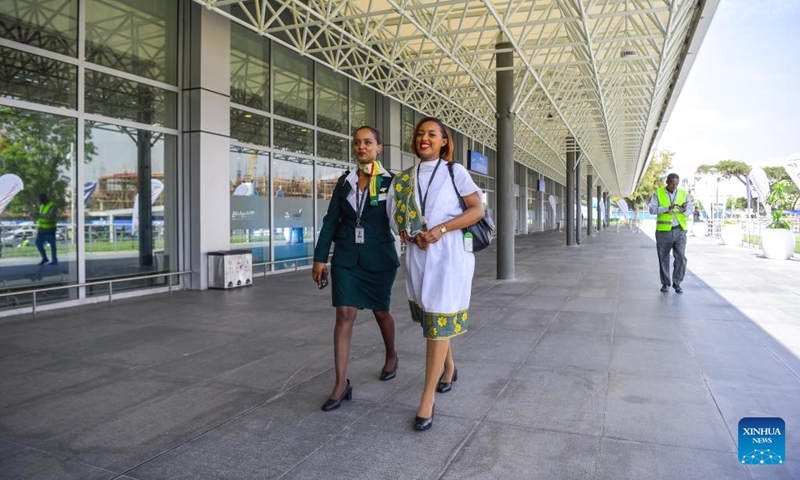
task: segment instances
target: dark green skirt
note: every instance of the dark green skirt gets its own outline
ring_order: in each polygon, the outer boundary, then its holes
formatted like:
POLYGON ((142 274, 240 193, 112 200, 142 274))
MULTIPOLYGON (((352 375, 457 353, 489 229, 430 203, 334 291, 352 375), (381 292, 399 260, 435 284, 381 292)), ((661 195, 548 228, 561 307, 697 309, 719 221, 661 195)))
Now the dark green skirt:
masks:
POLYGON ((397 272, 397 268, 379 272, 368 272, 359 267, 349 268, 331 265, 331 274, 332 302, 334 307, 345 306, 381 311, 388 311, 390 306, 391 291, 397 272))

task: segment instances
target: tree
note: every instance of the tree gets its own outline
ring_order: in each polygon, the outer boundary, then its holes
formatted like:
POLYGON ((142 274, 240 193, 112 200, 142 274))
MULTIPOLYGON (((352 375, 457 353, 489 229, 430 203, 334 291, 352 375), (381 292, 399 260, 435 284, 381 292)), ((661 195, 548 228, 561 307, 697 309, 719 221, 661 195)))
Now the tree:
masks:
POLYGON ((671 167, 671 163, 674 156, 674 152, 666 151, 662 151, 657 153, 652 157, 639 185, 636 188, 631 196, 625 199, 629 205, 633 205, 636 209, 637 215, 641 204, 648 202, 657 189, 665 185, 666 174, 671 167))
POLYGON ((740 181, 743 185, 746 185, 746 179, 751 169, 749 165, 742 161, 724 160, 714 164, 706 164, 700 165, 697 169, 697 174, 704 174, 715 173, 725 179, 735 178, 740 181))
MULTIPOLYGON (((36 205, 39 194, 46 194, 53 202, 57 212, 63 213, 69 211, 67 192, 72 186, 73 194, 76 189, 72 184, 76 138, 76 121, 72 118, 7 107, 0 105, 0 173, 13 173, 19 176, 24 184, 24 191, 17 195, 7 208, 6 213, 12 217, 27 217, 29 211, 36 205)), ((87 129, 85 147, 85 158, 89 159, 95 152, 87 129)))

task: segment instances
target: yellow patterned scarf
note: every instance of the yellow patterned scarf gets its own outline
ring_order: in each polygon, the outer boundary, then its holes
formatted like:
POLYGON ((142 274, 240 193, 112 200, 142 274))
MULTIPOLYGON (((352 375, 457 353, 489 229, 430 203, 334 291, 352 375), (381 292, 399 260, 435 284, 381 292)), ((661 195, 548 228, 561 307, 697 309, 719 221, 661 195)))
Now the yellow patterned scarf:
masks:
POLYGON ((380 162, 376 160, 368 164, 359 164, 359 169, 364 173, 370 177, 369 191, 370 197, 370 206, 378 206, 378 182, 383 172, 385 171, 380 162))

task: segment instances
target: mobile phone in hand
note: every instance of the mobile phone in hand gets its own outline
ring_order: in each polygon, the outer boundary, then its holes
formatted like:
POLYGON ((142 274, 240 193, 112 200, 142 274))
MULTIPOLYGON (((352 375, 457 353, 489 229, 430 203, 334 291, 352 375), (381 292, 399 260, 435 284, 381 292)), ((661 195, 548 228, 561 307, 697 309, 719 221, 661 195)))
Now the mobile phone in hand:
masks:
POLYGON ((329 283, 327 271, 323 271, 321 275, 320 280, 318 284, 318 288, 321 289, 325 288, 328 284, 329 283))

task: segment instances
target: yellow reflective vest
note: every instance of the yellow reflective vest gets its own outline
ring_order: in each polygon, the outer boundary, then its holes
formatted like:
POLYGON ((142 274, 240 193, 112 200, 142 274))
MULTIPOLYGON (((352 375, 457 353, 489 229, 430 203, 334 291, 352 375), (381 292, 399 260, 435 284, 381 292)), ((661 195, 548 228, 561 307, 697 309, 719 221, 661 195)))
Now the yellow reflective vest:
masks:
MULTIPOLYGON (((677 211, 671 212, 671 211, 657 216, 657 231, 670 231, 672 228, 673 215, 676 217, 679 224, 684 231, 687 230, 687 223, 685 214, 677 211)), ((669 207, 671 203, 665 186, 657 190, 657 194, 660 207, 669 207)), ((685 190, 681 189, 676 189, 675 205, 680 205, 687 201, 687 195, 685 190)))
POLYGON ((55 217, 45 217, 51 210, 53 207, 53 202, 47 202, 49 203, 40 206, 39 210, 40 216, 37 220, 37 228, 40 230, 56 230, 56 221, 55 217))

